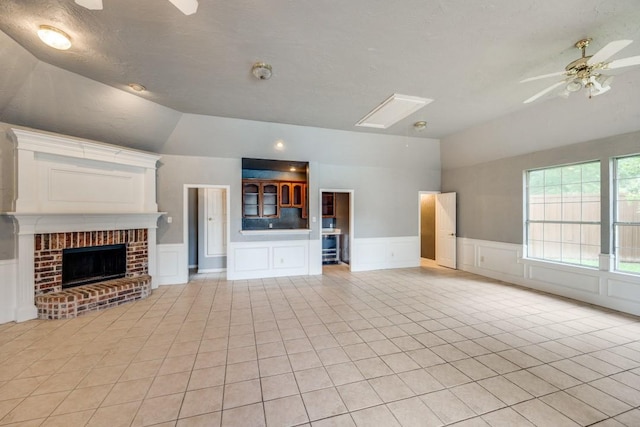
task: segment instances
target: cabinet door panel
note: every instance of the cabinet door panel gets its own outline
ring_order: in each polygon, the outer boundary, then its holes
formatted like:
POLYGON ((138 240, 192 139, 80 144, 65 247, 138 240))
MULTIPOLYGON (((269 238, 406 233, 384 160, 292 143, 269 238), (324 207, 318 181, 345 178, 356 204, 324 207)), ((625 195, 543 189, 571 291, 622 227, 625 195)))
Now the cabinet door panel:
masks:
POLYGON ((279 217, 279 206, 278 199, 279 187, 277 183, 269 182, 261 184, 262 208, 262 217, 279 217))
POLYGON ((260 217, 260 185, 257 183, 247 182, 243 182, 243 217, 260 217))
POLYGON ((279 184, 280 196, 280 206, 283 207, 291 207, 292 205, 292 185, 289 183, 281 183, 279 184))

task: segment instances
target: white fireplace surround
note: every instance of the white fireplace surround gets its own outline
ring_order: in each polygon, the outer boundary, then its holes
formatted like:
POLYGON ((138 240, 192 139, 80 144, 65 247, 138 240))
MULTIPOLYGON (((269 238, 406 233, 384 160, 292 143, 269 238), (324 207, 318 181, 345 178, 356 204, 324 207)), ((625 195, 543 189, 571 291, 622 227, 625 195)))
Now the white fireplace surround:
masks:
POLYGON ((157 219, 162 213, 157 211, 156 196, 156 164, 161 156, 129 149, 72 138, 12 128, 12 138, 15 144, 16 168, 15 178, 17 191, 13 212, 8 213, 17 221, 17 263, 14 287, 14 320, 19 322, 37 317, 34 295, 34 234, 49 233, 137 229, 148 229, 148 273, 153 277, 156 271, 156 237, 157 219))

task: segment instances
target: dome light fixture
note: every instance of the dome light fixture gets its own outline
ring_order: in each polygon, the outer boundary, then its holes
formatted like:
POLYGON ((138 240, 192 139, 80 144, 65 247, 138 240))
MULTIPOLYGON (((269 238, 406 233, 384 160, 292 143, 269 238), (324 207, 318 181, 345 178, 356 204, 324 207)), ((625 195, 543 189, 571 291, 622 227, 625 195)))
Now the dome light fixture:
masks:
POLYGON ((261 80, 268 80, 272 75, 272 68, 269 64, 262 62, 256 62, 252 67, 252 74, 257 78, 261 80))
POLYGON ((427 122, 425 121, 418 121, 414 123, 413 126, 416 131, 420 131, 424 130, 427 126, 427 122))
POLYGON ((40 25, 37 33, 42 42, 51 47, 60 50, 68 50, 71 46, 71 40, 70 36, 63 31, 55 27, 48 25, 40 25))
POLYGON ((133 90, 137 92, 143 92, 146 90, 145 86, 142 85, 138 83, 129 83, 128 86, 133 90))

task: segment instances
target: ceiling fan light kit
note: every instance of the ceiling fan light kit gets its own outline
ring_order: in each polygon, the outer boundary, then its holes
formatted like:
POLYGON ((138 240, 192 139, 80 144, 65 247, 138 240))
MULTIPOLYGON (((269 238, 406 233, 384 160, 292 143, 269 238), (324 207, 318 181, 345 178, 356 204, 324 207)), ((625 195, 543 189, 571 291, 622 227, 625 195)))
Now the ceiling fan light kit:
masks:
POLYGON ((524 103, 530 103, 559 87, 564 85, 564 89, 558 94, 566 98, 571 94, 579 91, 584 88, 587 99, 604 94, 610 90, 613 76, 601 74, 600 70, 616 69, 629 66, 640 65, 640 56, 626 58, 610 61, 608 59, 633 42, 630 40, 621 40, 610 42, 592 56, 586 56, 586 49, 592 40, 590 37, 577 41, 574 46, 581 50, 581 57, 573 61, 566 66, 564 71, 547 74, 525 79, 520 82, 523 83, 551 77, 564 76, 563 80, 546 88, 524 101, 524 103))

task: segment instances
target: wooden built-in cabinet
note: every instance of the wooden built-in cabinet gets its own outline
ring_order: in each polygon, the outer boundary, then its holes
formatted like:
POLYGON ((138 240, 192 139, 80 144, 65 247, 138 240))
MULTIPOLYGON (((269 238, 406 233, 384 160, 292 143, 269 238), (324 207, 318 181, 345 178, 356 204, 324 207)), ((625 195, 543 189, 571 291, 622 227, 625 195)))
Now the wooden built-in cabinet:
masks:
POLYGON ((280 217, 280 207, 278 199, 279 188, 278 183, 274 182, 267 182, 261 183, 262 201, 262 217, 271 218, 280 217))
POLYGON ((243 181, 243 217, 248 218, 276 218, 280 216, 279 191, 279 186, 277 182, 243 181))
POLYGON ((322 218, 335 218, 335 193, 331 192, 322 192, 322 218))
POLYGON ((292 185, 288 182, 282 182, 279 184, 280 198, 280 206, 283 207, 291 207, 292 203, 291 192, 292 185))
POLYGON ((306 191, 306 184, 302 183, 291 183, 291 198, 292 202, 291 206, 295 208, 303 208, 306 203, 306 199, 305 195, 306 191))
POLYGON ((289 207, 302 209, 302 218, 307 218, 306 198, 307 184, 303 182, 295 182, 265 181, 250 179, 245 179, 243 182, 243 218, 273 218, 280 217, 280 208, 287 208, 289 207))
POLYGON ((243 182, 243 217, 248 218, 257 218, 261 217, 260 200, 260 183, 248 182, 243 182))
POLYGON ((306 184, 302 182, 280 182, 279 186, 280 194, 280 207, 284 207, 303 208, 306 203, 306 184))

